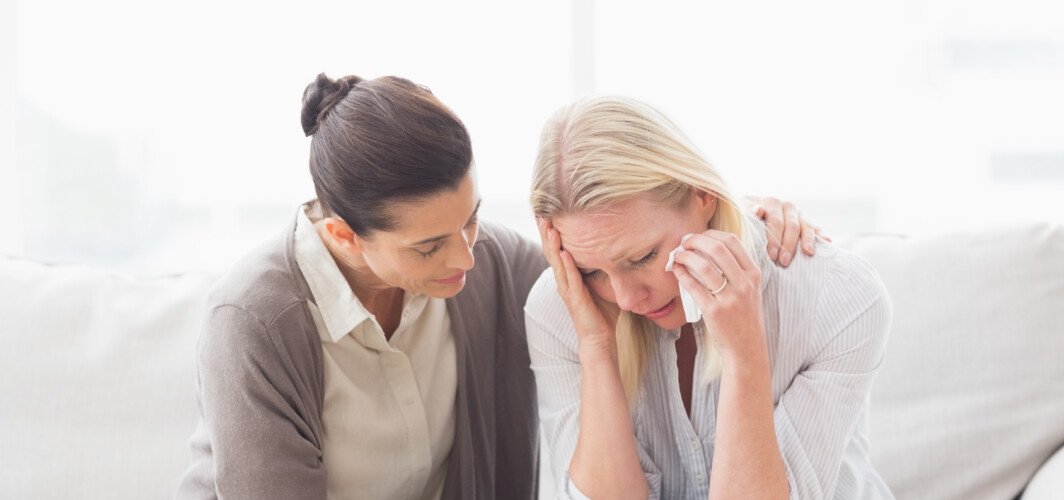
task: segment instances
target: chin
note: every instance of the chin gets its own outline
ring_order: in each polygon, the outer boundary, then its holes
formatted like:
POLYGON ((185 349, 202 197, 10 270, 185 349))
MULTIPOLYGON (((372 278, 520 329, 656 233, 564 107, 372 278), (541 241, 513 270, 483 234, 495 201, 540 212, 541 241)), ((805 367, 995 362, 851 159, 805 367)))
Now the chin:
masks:
POLYGON ((685 317, 682 312, 675 318, 671 315, 667 317, 656 320, 650 320, 658 326, 663 329, 669 330, 679 328, 687 323, 685 317))
MULTIPOLYGON (((675 308, 671 313, 664 317, 655 319, 647 318, 661 328, 667 330, 681 327, 687 323, 685 314, 681 305, 677 304, 675 308)), ((679 301, 679 297, 675 300, 679 301)))
POLYGON ((464 289, 465 280, 464 277, 461 281, 449 284, 433 283, 420 292, 435 298, 446 299, 454 297, 464 289))

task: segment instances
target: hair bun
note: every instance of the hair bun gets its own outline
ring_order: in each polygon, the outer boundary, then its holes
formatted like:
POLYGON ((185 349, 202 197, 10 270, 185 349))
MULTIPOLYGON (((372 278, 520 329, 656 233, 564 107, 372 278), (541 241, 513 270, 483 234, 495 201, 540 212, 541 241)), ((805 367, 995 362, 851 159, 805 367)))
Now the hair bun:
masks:
POLYGON ((310 136, 317 132, 320 123, 331 109, 348 94, 352 87, 363 81, 361 77, 353 75, 346 76, 335 80, 327 77, 325 73, 320 73, 305 89, 302 103, 301 122, 305 136, 310 136))

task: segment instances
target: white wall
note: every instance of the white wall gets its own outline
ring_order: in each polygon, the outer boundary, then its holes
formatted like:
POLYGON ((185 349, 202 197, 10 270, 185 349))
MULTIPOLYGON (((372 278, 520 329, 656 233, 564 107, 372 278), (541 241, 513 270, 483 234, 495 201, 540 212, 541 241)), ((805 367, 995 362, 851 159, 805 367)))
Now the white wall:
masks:
POLYGON ((846 2, 840 0, 723 2, 543 1, 517 5, 488 1, 428 2, 311 2, 285 8, 247 1, 192 1, 168 4, 122 0, 0 0, 0 211, 4 213, 0 252, 46 260, 87 262, 151 273, 224 266, 286 223, 295 205, 314 195, 306 170, 307 143, 298 125, 301 92, 317 73, 374 75, 399 74, 429 86, 463 118, 472 133, 486 215, 533 233, 525 199, 539 126, 554 108, 587 91, 626 93, 654 103, 679 122, 741 192, 772 194, 794 200, 833 234, 862 231, 921 232, 979 227, 1019 219, 1061 219, 1064 212, 1064 69, 1064 9, 1048 0, 962 2, 957 0, 846 2))

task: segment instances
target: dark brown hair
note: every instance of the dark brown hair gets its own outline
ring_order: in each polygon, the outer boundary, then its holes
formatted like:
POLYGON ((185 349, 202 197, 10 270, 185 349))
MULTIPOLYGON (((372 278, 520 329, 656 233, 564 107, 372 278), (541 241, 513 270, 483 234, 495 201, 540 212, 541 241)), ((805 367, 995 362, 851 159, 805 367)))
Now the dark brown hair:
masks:
POLYGON ((312 136, 309 166, 318 198, 326 212, 340 217, 360 236, 367 237, 374 231, 396 229, 395 214, 389 210, 392 202, 411 201, 446 190, 455 190, 470 170, 472 159, 471 140, 463 123, 425 87, 399 77, 391 76, 368 80, 353 75, 333 80, 322 73, 304 91, 301 120, 306 136, 312 136))

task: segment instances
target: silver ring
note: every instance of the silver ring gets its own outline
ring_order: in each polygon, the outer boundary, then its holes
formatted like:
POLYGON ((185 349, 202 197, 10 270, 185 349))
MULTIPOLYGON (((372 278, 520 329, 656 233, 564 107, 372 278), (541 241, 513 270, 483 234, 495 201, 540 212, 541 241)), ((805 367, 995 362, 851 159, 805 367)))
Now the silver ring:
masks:
POLYGON ((711 295, 715 295, 722 291, 725 287, 727 285, 728 281, 726 276, 722 275, 723 281, 719 288, 715 289, 717 290, 710 291, 711 295))

